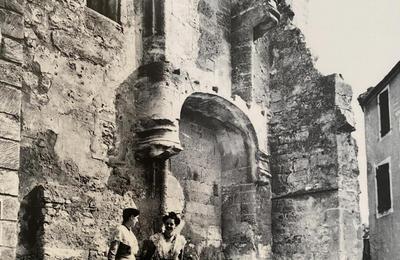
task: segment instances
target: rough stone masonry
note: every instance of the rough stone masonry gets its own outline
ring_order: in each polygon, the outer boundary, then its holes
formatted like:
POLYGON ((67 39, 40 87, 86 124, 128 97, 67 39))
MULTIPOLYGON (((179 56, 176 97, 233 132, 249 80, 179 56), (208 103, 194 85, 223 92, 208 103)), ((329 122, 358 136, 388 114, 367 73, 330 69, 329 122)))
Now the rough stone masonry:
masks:
POLYGON ((139 0, 99 1, 113 7, 111 15, 101 8, 89 6, 86 0, 0 0, 0 259, 105 259, 113 228, 120 222, 122 208, 135 205, 141 209, 140 223, 135 232, 141 243, 160 228, 160 216, 169 210, 181 213, 184 223, 182 234, 188 239, 187 252, 204 259, 361 259, 361 235, 358 202, 359 190, 357 179, 356 145, 351 136, 354 126, 350 104, 352 91, 339 75, 324 76, 316 70, 302 33, 293 21, 294 13, 289 0, 139 0))

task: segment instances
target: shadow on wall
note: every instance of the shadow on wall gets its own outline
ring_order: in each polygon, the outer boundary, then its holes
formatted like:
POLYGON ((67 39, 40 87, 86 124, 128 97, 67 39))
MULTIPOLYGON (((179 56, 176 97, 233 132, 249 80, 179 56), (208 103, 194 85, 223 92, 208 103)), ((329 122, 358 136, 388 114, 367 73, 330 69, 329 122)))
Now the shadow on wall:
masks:
POLYGON ((44 204, 42 199, 44 190, 42 186, 37 186, 29 193, 25 196, 21 202, 20 206, 19 215, 20 226, 19 241, 19 246, 17 254, 17 259, 43 259, 44 255, 43 248, 43 242, 42 240, 44 231, 43 227, 44 221, 44 215, 42 211, 44 204))

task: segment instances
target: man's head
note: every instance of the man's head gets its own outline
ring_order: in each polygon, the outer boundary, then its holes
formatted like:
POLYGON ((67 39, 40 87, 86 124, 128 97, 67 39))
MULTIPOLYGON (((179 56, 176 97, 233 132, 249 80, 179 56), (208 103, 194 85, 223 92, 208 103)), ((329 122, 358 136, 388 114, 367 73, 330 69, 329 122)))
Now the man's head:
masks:
POLYGON ((140 213, 140 212, 138 209, 134 208, 125 208, 123 211, 123 224, 124 224, 132 228, 133 228, 138 221, 138 217, 140 213))

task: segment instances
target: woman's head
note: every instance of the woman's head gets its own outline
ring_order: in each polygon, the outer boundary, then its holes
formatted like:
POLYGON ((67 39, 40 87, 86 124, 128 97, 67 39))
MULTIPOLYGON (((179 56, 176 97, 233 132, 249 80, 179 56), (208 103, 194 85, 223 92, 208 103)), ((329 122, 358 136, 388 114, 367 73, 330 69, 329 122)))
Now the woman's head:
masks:
POLYGON ((123 211, 123 224, 126 224, 132 227, 138 222, 138 217, 140 213, 141 212, 137 209, 135 208, 125 208, 123 211))
POLYGON ((162 220, 165 227, 165 233, 170 234, 175 230, 176 226, 178 226, 179 225, 181 220, 180 219, 176 213, 172 212, 171 212, 166 215, 163 216, 162 220))

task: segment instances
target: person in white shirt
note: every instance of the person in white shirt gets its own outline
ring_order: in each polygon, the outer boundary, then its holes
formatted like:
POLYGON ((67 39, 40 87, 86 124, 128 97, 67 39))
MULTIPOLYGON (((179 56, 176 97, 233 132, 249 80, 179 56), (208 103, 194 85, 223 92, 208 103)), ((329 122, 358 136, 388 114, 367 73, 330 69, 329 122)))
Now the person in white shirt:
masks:
POLYGON ((152 235, 149 242, 147 246, 148 247, 142 260, 183 260, 184 249, 186 242, 185 238, 177 232, 177 227, 181 221, 177 214, 173 212, 171 212, 162 217, 164 228, 163 232, 152 235))
POLYGON ((135 256, 139 249, 137 240, 132 230, 134 226, 138 223, 138 218, 140 211, 136 208, 127 208, 123 210, 123 221, 122 225, 118 226, 111 244, 108 254, 108 260, 136 260, 135 256))

